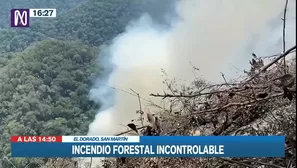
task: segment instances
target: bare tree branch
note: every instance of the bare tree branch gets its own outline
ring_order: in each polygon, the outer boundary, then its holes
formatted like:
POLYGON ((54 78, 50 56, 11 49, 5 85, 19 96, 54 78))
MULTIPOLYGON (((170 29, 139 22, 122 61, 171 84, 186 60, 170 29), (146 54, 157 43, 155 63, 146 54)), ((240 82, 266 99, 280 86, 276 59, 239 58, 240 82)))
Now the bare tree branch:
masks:
MULTIPOLYGON (((288 0, 286 0, 284 10, 284 15, 282 21, 283 19, 283 53, 285 53, 286 47, 286 16, 287 10, 288 0)), ((286 75, 287 72, 285 56, 284 58, 284 69, 286 75)))
POLYGON ((265 66, 261 68, 261 70, 250 78, 251 79, 249 79, 245 82, 248 82, 252 80, 256 77, 261 73, 265 71, 271 66, 277 62, 277 61, 286 56, 292 51, 296 49, 296 44, 295 46, 289 49, 284 53, 282 54, 274 60, 265 66))
POLYGON ((89 168, 92 168, 92 158, 91 156, 90 165, 89 163, 89 168))
POLYGON ((140 99, 140 94, 136 92, 132 89, 130 90, 135 93, 137 95, 139 104, 139 109, 140 117, 141 125, 144 126, 143 119, 143 113, 142 109, 141 100, 140 101, 141 97, 140 99))
MULTIPOLYGON (((168 94, 152 94, 151 92, 150 96, 157 97, 162 97, 164 99, 168 97, 186 97, 190 98, 206 95, 210 95, 218 93, 235 92, 239 92, 252 88, 247 86, 245 87, 240 89, 236 88, 230 90, 230 89, 214 91, 212 92, 199 93, 191 95, 186 95, 182 94, 178 95, 168 94)), ((255 88, 267 88, 264 86, 255 86, 255 88)))
POLYGON ((224 73, 221 72, 222 78, 224 79, 226 86, 228 83, 225 77, 224 73))
MULTIPOLYGON (((131 129, 131 130, 126 131, 118 133, 119 134, 115 134, 115 136, 119 136, 130 132, 135 131, 131 129)), ((138 127, 137 130, 143 129, 147 127, 148 126, 140 126, 142 127, 138 127)))
POLYGON ((201 114, 209 112, 214 112, 220 110, 221 110, 234 106, 243 106, 248 105, 259 102, 274 98, 278 97, 283 95, 283 93, 278 93, 280 94, 275 94, 269 97, 268 97, 261 99, 257 99, 252 101, 248 101, 241 103, 230 103, 222 107, 216 108, 211 109, 203 111, 198 111, 192 114, 201 114))

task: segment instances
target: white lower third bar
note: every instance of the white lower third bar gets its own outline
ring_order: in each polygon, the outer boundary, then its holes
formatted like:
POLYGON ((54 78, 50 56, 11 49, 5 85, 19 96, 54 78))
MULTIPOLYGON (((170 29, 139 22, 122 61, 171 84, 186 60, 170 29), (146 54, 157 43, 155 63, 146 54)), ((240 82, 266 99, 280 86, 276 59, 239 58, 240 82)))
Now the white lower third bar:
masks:
POLYGON ((95 142, 102 143, 136 143, 140 142, 140 137, 138 136, 62 136, 62 142, 66 142, 71 143, 69 142, 76 143, 97 143, 95 142))
POLYGON ((46 9, 48 8, 41 8, 37 9, 30 9, 30 17, 56 17, 57 13, 56 15, 56 9, 52 8, 46 9))

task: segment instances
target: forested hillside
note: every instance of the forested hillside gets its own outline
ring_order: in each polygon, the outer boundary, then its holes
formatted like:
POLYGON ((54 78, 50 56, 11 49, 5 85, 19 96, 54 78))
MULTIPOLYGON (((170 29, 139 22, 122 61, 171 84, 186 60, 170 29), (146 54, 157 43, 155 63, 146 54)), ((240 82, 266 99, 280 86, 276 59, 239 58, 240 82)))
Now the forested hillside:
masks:
POLYGON ((5 142, 1 146, 5 153, 10 152, 6 145, 9 141, 10 135, 60 135, 83 134, 88 130, 89 119, 93 117, 96 111, 96 105, 89 101, 87 96, 91 82, 91 74, 95 72, 89 67, 95 67, 96 59, 98 52, 92 48, 77 43, 54 40, 43 41, 33 46, 28 48, 24 51, 16 54, 15 58, 9 61, 8 65, 1 69, 1 80, 0 89, 1 95, 0 100, 1 102, 0 107, 1 138, 1 142, 5 142))
POLYGON ((107 42, 120 33, 124 31, 126 25, 132 20, 137 18, 143 13, 148 13, 157 21, 166 22, 165 18, 160 17, 160 14, 170 10, 173 6, 167 5, 170 0, 164 0, 160 2, 156 0, 112 0, 108 1, 100 0, 90 0, 74 9, 62 12, 60 11, 57 12, 57 18, 45 18, 33 21, 30 28, 26 29, 0 29, 0 54, 11 52, 21 51, 31 44, 38 41, 48 38, 53 38, 63 40, 78 40, 90 46, 99 46, 107 42))
MULTIPOLYGON (((129 21, 138 17, 144 12, 151 14, 157 21, 165 22, 164 18, 160 18, 159 14, 163 13, 170 9, 169 0, 112 0, 108 1, 102 0, 76 1, 62 0, 42 0, 38 1, 30 0, 22 1, 18 0, 10 1, 0 0, 1 11, 0 26, 0 57, 0 159, 2 166, 9 168, 13 166, 6 160, 1 160, 5 156, 10 156, 10 147, 9 140, 11 135, 86 135, 89 123, 93 120, 100 105, 88 100, 88 95, 94 79, 99 77, 102 70, 97 64, 100 60, 99 55, 101 45, 107 43, 118 34, 123 32, 129 21), (57 8, 57 18, 51 18, 31 19, 30 28, 18 29, 9 27, 10 8, 57 8)), ((25 159, 9 159, 16 167, 23 167, 28 163, 25 159)), ((39 166, 30 163, 29 168, 34 168, 39 166)))
MULTIPOLYGON (((99 79, 105 69, 101 66, 100 52, 103 46, 110 44, 112 39, 123 32, 130 21, 138 18, 144 13, 151 15, 155 22, 168 26, 166 12, 172 11, 174 0, 7 0, 0 0, 0 164, 0 168, 16 168, 23 167, 29 168, 50 167, 73 167, 78 163, 71 159, 21 158, 10 158, 10 135, 86 135, 88 127, 101 105, 90 100, 89 93, 94 81, 99 79), (30 28, 10 28, 10 12, 11 8, 57 8, 57 18, 31 18, 30 23, 30 28)), ((160 108, 160 113, 164 112, 162 116, 155 115, 148 126, 143 126, 138 132, 144 135, 217 135, 286 135, 286 158, 228 158, 221 159, 195 158, 191 159, 161 158, 134 158, 108 159, 106 165, 118 167, 236 167, 243 165, 247 167, 295 167, 291 163, 296 162, 296 64, 284 59, 286 64, 277 64, 277 61, 265 60, 253 54, 250 70, 245 71, 247 79, 242 81, 227 81, 222 73, 225 83, 212 85, 197 77, 193 80, 192 85, 179 87, 174 80, 165 80, 168 92, 151 94, 151 96, 162 99, 171 109, 160 108)), ((281 60, 294 49, 279 56, 277 55, 270 57, 281 60)), ((144 121, 141 114, 139 121, 144 121)), ((193 67, 196 72, 198 68, 193 67)), ((208 20, 204 15, 203 19, 208 20)), ((215 29, 220 29, 218 25, 215 29)))

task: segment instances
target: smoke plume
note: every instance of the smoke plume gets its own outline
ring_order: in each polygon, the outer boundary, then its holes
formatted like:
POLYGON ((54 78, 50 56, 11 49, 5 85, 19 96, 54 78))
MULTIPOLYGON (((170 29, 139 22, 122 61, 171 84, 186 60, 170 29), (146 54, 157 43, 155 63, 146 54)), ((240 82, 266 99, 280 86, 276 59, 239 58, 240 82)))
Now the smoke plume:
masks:
MULTIPOLYGON (((130 94, 132 89, 142 97, 148 99, 149 93, 162 93, 164 88, 162 82, 161 69, 165 70, 169 76, 181 79, 186 82, 193 80, 192 66, 198 67, 202 76, 207 80, 213 82, 220 82, 222 79, 220 72, 223 72, 227 77, 232 78, 237 77, 232 68, 233 65, 242 69, 246 67, 251 54, 256 51, 262 54, 267 54, 271 46, 276 47, 281 51, 281 43, 278 44, 264 43, 272 40, 267 38, 269 33, 274 34, 276 42, 282 36, 281 29, 271 29, 274 27, 282 25, 281 17, 285 1, 281 0, 229 0, 225 1, 215 0, 210 1, 202 0, 183 0, 176 3, 176 12, 179 18, 172 18, 170 27, 165 28, 155 23, 153 19, 148 15, 143 15, 136 21, 130 23, 127 27, 125 32, 114 39, 112 44, 103 51, 104 57, 109 59, 103 63, 110 67, 114 66, 112 73, 106 78, 101 78, 90 92, 92 100, 103 103, 103 107, 99 111, 94 121, 89 127, 89 135, 111 135, 126 129, 123 125, 125 125, 137 117, 136 111, 139 107, 138 101, 137 97, 130 94), (255 44, 255 41, 263 41, 255 44)), ((294 2, 290 1, 289 6, 294 6, 294 2)), ((146 106, 146 101, 142 100, 142 105, 146 106)))

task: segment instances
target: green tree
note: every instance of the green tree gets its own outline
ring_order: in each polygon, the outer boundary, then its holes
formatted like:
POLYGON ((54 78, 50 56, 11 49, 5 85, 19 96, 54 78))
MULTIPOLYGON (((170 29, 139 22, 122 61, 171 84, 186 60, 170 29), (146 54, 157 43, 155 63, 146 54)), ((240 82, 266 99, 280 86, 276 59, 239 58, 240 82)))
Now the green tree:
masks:
POLYGON ((88 100, 88 93, 92 83, 88 77, 93 73, 100 75, 100 71, 95 68, 89 68, 96 66, 96 58, 98 54, 98 49, 89 47, 80 43, 55 40, 47 40, 36 44, 17 54, 6 66, 1 69, 0 81, 0 102, 1 116, 0 120, 1 126, 0 132, 2 141, 0 151, 7 151, 0 155, 7 154, 9 137, 12 135, 60 135, 85 134, 88 129, 88 125, 92 120, 98 105, 88 100))

